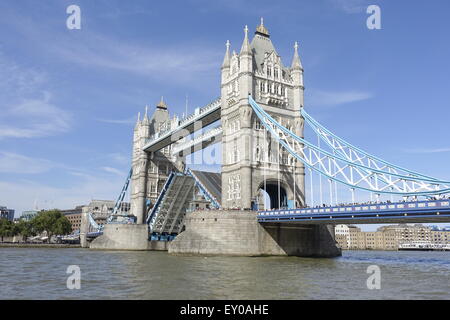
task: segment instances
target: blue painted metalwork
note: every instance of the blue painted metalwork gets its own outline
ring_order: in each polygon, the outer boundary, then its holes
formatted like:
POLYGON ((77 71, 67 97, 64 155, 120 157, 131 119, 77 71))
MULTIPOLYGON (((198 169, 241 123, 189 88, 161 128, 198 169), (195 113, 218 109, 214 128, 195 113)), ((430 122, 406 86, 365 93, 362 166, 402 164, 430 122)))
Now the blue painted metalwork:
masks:
POLYGON ((216 209, 220 208, 220 204, 215 197, 210 194, 209 192, 196 176, 191 170, 189 167, 186 171, 186 174, 194 178, 195 184, 199 189, 201 193, 213 206, 216 209))
POLYGON ((203 119, 215 113, 214 119, 208 122, 202 121, 202 125, 206 126, 207 125, 213 122, 220 120, 221 98, 217 98, 206 106, 204 107, 195 109, 195 112, 188 117, 180 121, 177 127, 173 129, 169 129, 163 132, 156 133, 155 135, 149 138, 143 148, 145 152, 146 151, 157 151, 172 143, 174 141, 171 141, 174 135, 179 135, 179 139, 185 136, 182 131, 189 127, 193 126, 194 123, 203 119), (161 145, 156 148, 156 147, 159 143, 161 145), (151 149, 155 147, 154 150, 151 149))
POLYGON ((167 234, 165 233, 161 234, 157 233, 154 233, 150 234, 149 240, 154 241, 166 241, 168 242, 174 240, 176 237, 176 235, 172 234, 167 234))
POLYGON ((85 235, 89 238, 94 238, 99 236, 103 234, 103 231, 97 231, 93 232, 89 232, 85 235))
MULTIPOLYGON (((116 201, 112 214, 108 217, 107 222, 108 223, 112 223, 114 218, 118 215, 117 213, 119 210, 122 204, 129 186, 131 179, 133 170, 131 168, 127 177, 123 187, 116 201)), ((127 215, 123 215, 125 216, 129 216, 128 213, 127 215)))
POLYGON ((177 173, 172 171, 169 175, 157 199, 149 214, 148 214, 146 223, 150 225, 152 220, 156 215, 160 207, 160 205, 169 187, 173 180, 173 179, 176 175, 180 176, 182 175, 181 173, 177 173))
POLYGON ((367 157, 375 160, 389 167, 397 169, 408 173, 419 178, 427 179, 427 181, 434 181, 438 182, 449 183, 445 181, 442 181, 433 177, 428 176, 399 166, 388 162, 380 158, 370 154, 363 150, 353 145, 341 138, 337 136, 318 122, 307 113, 304 108, 301 108, 300 112, 308 124, 321 139, 323 141, 333 149, 341 155, 346 156, 342 149, 337 148, 331 144, 323 135, 320 131, 322 131, 331 136, 338 141, 343 145, 350 149, 354 150, 362 154, 367 157))
POLYGON ((103 226, 101 226, 95 222, 95 221, 91 213, 89 213, 87 214, 90 225, 95 229, 98 230, 103 226))
POLYGON ((258 212, 258 222, 293 222, 306 221, 311 222, 311 220, 318 221, 325 220, 331 222, 338 222, 343 219, 349 220, 361 221, 365 219, 370 220, 380 220, 388 218, 397 218, 404 220, 422 218, 426 220, 430 218, 436 219, 438 218, 446 221, 450 221, 450 200, 444 200, 421 201, 413 202, 383 203, 327 207, 311 208, 280 210, 267 210, 258 212))
MULTIPOLYGON (((419 177, 403 175, 393 172, 388 172, 375 168, 366 166, 355 162, 341 156, 341 154, 331 153, 318 147, 304 139, 296 135, 276 121, 256 103, 249 94, 249 103, 265 128, 277 142, 281 145, 295 158, 301 162, 307 167, 332 180, 356 189, 382 194, 393 194, 405 196, 432 196, 450 193, 450 182, 435 179, 424 176, 419 177), (366 176, 356 182, 349 183, 341 178, 334 176, 320 168, 315 167, 311 159, 306 159, 306 148, 318 158, 318 155, 323 155, 328 159, 342 162, 347 167, 353 169, 359 174, 364 173, 366 176), (387 184, 389 183, 396 186, 399 191, 390 191, 384 188, 380 189, 366 187, 361 185, 361 181, 367 181, 371 179, 374 175, 387 184), (425 188, 430 191, 408 191, 407 187, 398 187, 395 183, 401 184, 407 182, 413 186, 419 184, 418 190, 423 190, 420 188, 425 188), (300 146, 303 156, 299 155, 288 143, 288 139, 292 139, 291 143, 295 143, 300 146), (392 177, 395 177, 395 182, 392 177)), ((322 161, 321 158, 316 164, 322 161)), ((320 164, 324 167, 323 163, 320 164)))

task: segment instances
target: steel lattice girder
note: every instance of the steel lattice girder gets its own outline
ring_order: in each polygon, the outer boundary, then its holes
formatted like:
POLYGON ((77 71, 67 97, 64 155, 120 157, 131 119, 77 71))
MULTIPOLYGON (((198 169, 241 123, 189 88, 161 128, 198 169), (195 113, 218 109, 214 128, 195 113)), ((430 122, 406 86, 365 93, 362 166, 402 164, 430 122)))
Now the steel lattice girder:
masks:
POLYGON ((438 180, 424 176, 419 177, 391 172, 368 166, 360 161, 351 160, 336 149, 332 153, 321 148, 296 135, 276 121, 267 113, 249 96, 249 100, 250 104, 263 125, 277 142, 296 159, 300 161, 306 166, 331 180, 348 186, 352 188, 379 194, 392 194, 406 196, 431 196, 450 192, 450 182, 438 180))

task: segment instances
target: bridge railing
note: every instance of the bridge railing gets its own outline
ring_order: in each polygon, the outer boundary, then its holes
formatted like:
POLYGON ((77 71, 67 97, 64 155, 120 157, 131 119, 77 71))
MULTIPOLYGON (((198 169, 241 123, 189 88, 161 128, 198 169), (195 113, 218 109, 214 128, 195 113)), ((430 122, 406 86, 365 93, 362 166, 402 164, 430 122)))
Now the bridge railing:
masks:
POLYGON ((215 209, 216 209, 220 208, 220 204, 219 202, 208 190, 201 182, 195 174, 189 169, 186 172, 186 173, 194 178, 195 182, 195 183, 204 197, 210 202, 215 209))
POLYGON ((251 96, 249 96, 249 102, 265 129, 276 142, 295 159, 302 163, 309 169, 328 179, 330 182, 334 182, 348 187, 353 190, 357 189, 362 191, 369 192, 376 194, 395 195, 406 197, 411 196, 420 196, 427 197, 439 195, 440 196, 450 193, 449 181, 438 180, 414 176, 385 171, 371 166, 362 164, 355 160, 341 155, 336 150, 328 151, 303 138, 298 136, 278 122, 255 102, 251 96))
POLYGON ((187 117, 179 121, 178 125, 176 127, 157 133, 146 140, 145 145, 147 146, 151 144, 155 143, 160 140, 167 138, 179 129, 190 124, 191 123, 196 121, 201 118, 207 113, 220 107, 221 98, 217 98, 217 99, 210 103, 204 107, 195 109, 195 112, 187 117))
POLYGON ((257 212, 259 216, 295 215, 299 215, 306 214, 304 215, 317 214, 334 214, 332 215, 351 213, 380 212, 394 212, 423 211, 427 210, 434 211, 442 209, 450 210, 450 200, 446 199, 446 200, 421 201, 413 202, 382 203, 372 204, 365 204, 342 206, 297 209, 277 210, 263 210, 257 212))
POLYGON ((148 215, 146 222, 149 226, 150 229, 151 227, 155 217, 157 215, 159 208, 160 210, 160 205, 163 200, 168 189, 174 178, 178 173, 174 172, 171 172, 164 185, 152 209, 150 209, 150 213, 148 215))
POLYGON ((222 127, 219 127, 211 129, 203 134, 197 136, 192 139, 182 143, 180 143, 176 145, 172 148, 172 152, 175 154, 188 148, 190 148, 202 142, 210 139, 213 137, 222 133, 222 127))

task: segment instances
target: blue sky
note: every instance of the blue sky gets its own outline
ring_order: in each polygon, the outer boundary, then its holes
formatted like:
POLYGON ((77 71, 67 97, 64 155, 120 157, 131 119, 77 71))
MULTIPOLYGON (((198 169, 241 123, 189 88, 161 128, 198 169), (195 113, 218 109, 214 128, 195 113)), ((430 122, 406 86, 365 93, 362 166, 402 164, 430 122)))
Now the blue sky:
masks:
POLYGON ((240 50, 245 24, 253 31, 262 15, 277 50, 286 65, 291 63, 294 40, 300 43, 300 54, 305 71, 305 105, 310 114, 338 135, 372 153, 396 164, 449 181, 450 133, 447 122, 450 117, 450 44, 448 40, 450 3, 446 0, 420 1, 336 0, 306 1, 211 1, 201 0, 179 1, 113 0, 65 1, 3 0, 0 7, 0 204, 16 209, 16 216, 37 204, 41 208, 68 208, 97 199, 113 199, 118 195, 130 165, 132 133, 137 113, 149 105, 151 111, 163 94, 172 113, 184 113, 186 93, 189 97, 189 109, 204 105, 219 96, 220 70, 226 40, 230 40, 233 49, 240 50), (66 29, 66 7, 72 4, 81 6, 82 30, 66 29), (368 30, 366 7, 374 3, 381 7, 382 30, 368 30))

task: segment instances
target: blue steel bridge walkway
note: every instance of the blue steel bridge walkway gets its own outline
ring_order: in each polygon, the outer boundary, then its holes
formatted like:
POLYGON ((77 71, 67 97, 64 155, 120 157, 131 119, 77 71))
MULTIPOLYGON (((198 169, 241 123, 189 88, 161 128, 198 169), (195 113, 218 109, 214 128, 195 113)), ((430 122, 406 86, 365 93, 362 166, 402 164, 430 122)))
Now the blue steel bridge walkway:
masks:
POLYGON ((387 203, 349 205, 328 207, 276 210, 268 210, 258 211, 257 219, 261 223, 275 222, 282 223, 321 224, 373 224, 396 223, 433 223, 450 222, 450 200, 446 199, 444 200, 436 200, 409 202, 387 203))
POLYGON ((150 209, 147 219, 151 240, 170 240, 182 231, 184 218, 191 203, 196 197, 197 192, 200 192, 213 208, 219 208, 221 196, 221 174, 219 173, 192 170, 188 169, 185 173, 176 172, 172 172, 166 182, 153 208, 150 209))

